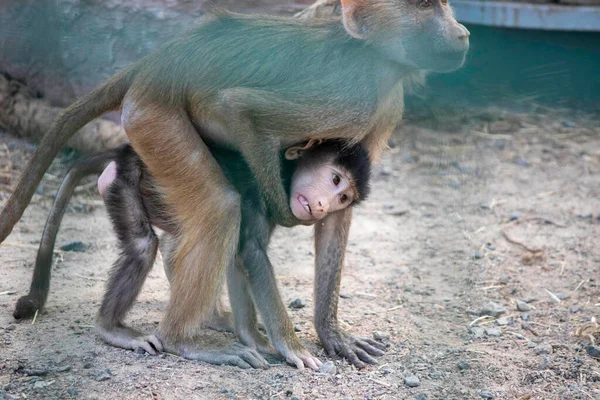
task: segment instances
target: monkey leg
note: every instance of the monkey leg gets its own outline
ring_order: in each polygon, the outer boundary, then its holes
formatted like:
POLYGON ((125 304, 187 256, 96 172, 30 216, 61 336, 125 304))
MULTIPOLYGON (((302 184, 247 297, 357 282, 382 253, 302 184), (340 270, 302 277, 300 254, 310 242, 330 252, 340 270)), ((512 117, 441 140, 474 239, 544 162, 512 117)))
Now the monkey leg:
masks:
POLYGON ((144 335, 129 327, 125 326, 123 322, 126 315, 133 305, 154 262, 158 246, 158 240, 152 228, 151 221, 143 205, 139 188, 139 170, 135 166, 119 165, 120 171, 118 178, 108 185, 105 190, 104 197, 108 212, 118 237, 121 254, 111 270, 107 287, 96 321, 96 332, 107 343, 117 347, 134 350, 140 348, 153 355, 158 351, 162 351, 162 345, 159 339, 153 335, 144 335))
MULTIPOLYGON (((234 318, 231 312, 224 310, 220 296, 217 300, 213 309, 203 324, 204 327, 218 331, 234 333, 234 318)), ((174 236, 166 232, 159 237, 159 249, 162 255, 164 270, 170 284, 171 283, 172 275, 172 267, 170 259, 171 254, 175 245, 175 236, 174 236)))
POLYGON ((197 334, 199 326, 214 308, 227 267, 233 264, 237 249, 241 216, 239 195, 225 177, 220 167, 190 121, 185 110, 153 107, 141 107, 134 98, 136 94, 135 89, 123 104, 123 126, 134 148, 158 184, 179 230, 176 235, 175 245, 169 260, 171 267, 171 293, 167 310, 159 328, 159 336, 166 351, 188 358, 215 364, 237 365, 243 368, 266 368, 269 364, 256 351, 238 343, 220 343, 203 341, 197 334))
POLYGON ((240 342, 252 348, 256 348, 260 353, 276 356, 282 355, 269 343, 267 338, 258 330, 259 326, 253 300, 249 291, 248 284, 248 276, 242 260, 239 256, 234 266, 229 269, 228 278, 228 289, 235 325, 235 332, 240 342))
POLYGON ((337 312, 342 268, 352 214, 352 209, 348 208, 331 214, 315 225, 316 270, 315 277, 315 326, 321 342, 330 356, 340 355, 359 368, 363 368, 365 363, 374 364, 378 362, 371 356, 380 356, 384 354, 385 346, 379 342, 366 338, 355 338, 343 331, 339 326, 337 318, 337 312))
MULTIPOLYGON (((295 365, 298 369, 302 369, 306 366, 317 371, 321 364, 320 360, 310 354, 299 341, 294 331, 293 325, 288 315, 278 290, 273 268, 266 253, 266 243, 261 244, 255 240, 251 240, 246 243, 242 252, 243 261, 254 301, 263 318, 269 338, 275 349, 281 353, 288 363, 295 365)), ((237 328, 238 316, 237 309, 233 309, 237 328)))

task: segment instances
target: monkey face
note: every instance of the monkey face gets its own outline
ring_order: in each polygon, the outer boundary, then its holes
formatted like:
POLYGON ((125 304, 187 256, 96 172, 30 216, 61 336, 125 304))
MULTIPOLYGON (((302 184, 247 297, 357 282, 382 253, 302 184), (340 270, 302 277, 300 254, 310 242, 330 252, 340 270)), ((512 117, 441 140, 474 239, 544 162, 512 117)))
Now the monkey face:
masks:
POLYGON ((463 65, 469 46, 469 31, 455 20, 452 10, 446 0, 402 0, 392 1, 370 0, 342 0, 342 8, 344 24, 349 34, 355 37, 370 42, 389 58, 401 64, 424 70, 439 72, 448 72, 459 68, 463 65))
POLYGON ((328 162, 327 163, 301 167, 297 168, 292 178, 291 187, 290 206, 293 213, 298 219, 305 221, 316 221, 324 217, 329 213, 343 209, 349 206, 353 201, 356 195, 353 182, 348 172, 341 168, 335 166, 328 162))

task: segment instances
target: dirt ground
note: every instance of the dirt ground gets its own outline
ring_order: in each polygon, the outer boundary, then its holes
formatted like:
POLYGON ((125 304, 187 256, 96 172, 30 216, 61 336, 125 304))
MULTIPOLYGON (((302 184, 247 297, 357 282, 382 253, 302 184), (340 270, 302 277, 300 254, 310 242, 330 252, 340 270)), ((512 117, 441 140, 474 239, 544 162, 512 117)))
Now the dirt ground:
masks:
MULTIPOLYGON (((27 292, 40 234, 55 190, 72 156, 65 152, 54 164, 21 222, 0 250, 0 399, 481 399, 600 399, 600 382, 599 348, 588 347, 596 332, 595 318, 600 308, 600 246, 600 132, 598 120, 555 113, 520 115, 491 112, 452 120, 412 120, 398 131, 381 165, 375 170, 372 198, 357 209, 347 253, 340 303, 340 324, 354 335, 383 337, 390 347, 377 365, 359 371, 336 358, 334 375, 297 370, 279 362, 267 371, 247 370, 183 360, 170 356, 154 357, 109 347, 95 337, 91 327, 115 253, 115 241, 103 206, 92 186, 84 186, 73 201, 64 222, 57 245, 76 240, 90 246, 83 252, 57 251, 51 291, 46 309, 34 321, 16 322, 11 315, 16 299, 27 292), (490 301, 505 309, 498 317, 479 318, 490 301), (28 376, 27 369, 48 372, 43 376, 28 376)), ((312 322, 313 250, 310 228, 278 229, 270 250, 285 303, 305 299, 306 308, 289 310, 304 344, 325 362, 312 322)), ((167 302, 168 285, 159 259, 127 321, 147 333, 156 328, 167 302)), ((5 134, 0 137, 0 203, 6 199, 34 146, 5 134)))

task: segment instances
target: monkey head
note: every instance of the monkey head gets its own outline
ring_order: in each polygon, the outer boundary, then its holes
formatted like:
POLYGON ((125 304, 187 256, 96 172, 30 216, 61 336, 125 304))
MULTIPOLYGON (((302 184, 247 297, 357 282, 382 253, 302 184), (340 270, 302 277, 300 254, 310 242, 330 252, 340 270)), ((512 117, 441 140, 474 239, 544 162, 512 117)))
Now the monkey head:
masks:
POLYGON ((347 32, 353 37, 370 43, 387 57, 394 61, 406 66, 426 71, 447 72, 460 68, 463 64, 469 47, 469 31, 454 18, 453 12, 447 0, 341 0, 343 21, 347 32))
POLYGON ((367 197, 370 190, 369 186, 371 165, 368 153, 361 144, 352 145, 340 140, 329 140, 323 141, 311 140, 306 143, 288 148, 283 155, 288 160, 295 160, 295 164, 289 187, 291 210, 297 218, 306 222, 315 222, 328 214, 359 203, 367 197))

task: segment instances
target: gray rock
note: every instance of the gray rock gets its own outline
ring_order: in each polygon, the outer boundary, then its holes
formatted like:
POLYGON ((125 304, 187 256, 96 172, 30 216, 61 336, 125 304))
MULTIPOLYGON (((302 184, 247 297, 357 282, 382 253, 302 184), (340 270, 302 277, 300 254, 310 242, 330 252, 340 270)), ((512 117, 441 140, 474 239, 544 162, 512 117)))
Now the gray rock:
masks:
POLYGON ((379 341, 386 340, 390 338, 390 334, 389 332, 381 331, 373 331, 373 337, 374 339, 379 341))
POLYGON ((473 334, 475 338, 483 338, 485 334, 485 328, 481 327, 471 327, 469 331, 473 334))
POLYGON ((45 388, 51 385, 52 385, 53 382, 48 382, 43 380, 39 380, 35 382, 34 381, 33 388, 35 390, 37 390, 45 388))
POLYGON ((494 398, 493 394, 490 391, 484 390, 478 392, 479 396, 484 399, 493 400, 494 398))
POLYGON ((502 317, 497 319, 496 322, 499 326, 505 326, 509 324, 510 323, 510 319, 506 317, 502 317))
POLYGON ((67 389, 67 393, 72 396, 74 397, 78 395, 78 391, 74 388, 72 387, 68 387, 67 389))
POLYGON ((428 400, 428 398, 427 394, 423 393, 420 393, 416 395, 414 399, 417 400, 428 400))
POLYGON ((404 382, 407 386, 412 387, 416 387, 420 386, 420 381, 418 377, 413 375, 409 376, 407 376, 404 378, 404 382))
POLYGON ((337 369, 333 361, 329 361, 324 363, 319 367, 318 373, 319 372, 325 374, 334 375, 337 373, 337 369))
POLYGON ((552 346, 549 344, 541 344, 537 346, 534 349, 535 354, 539 355, 548 354, 552 354, 553 350, 552 346))
POLYGON ((299 309, 304 308, 306 304, 305 301, 299 298, 296 299, 290 303, 290 307, 295 309, 299 309))
POLYGON ((509 216, 509 221, 514 221, 518 219, 519 217, 519 213, 517 211, 513 211, 509 216))
POLYGON ((517 310, 523 312, 527 312, 532 310, 532 307, 528 304, 525 302, 521 300, 516 300, 516 304, 517 310))
POLYGON ((457 364, 458 369, 461 370, 467 370, 471 368, 469 363, 465 360, 460 360, 457 364))
POLYGON ((592 345, 590 345, 586 347, 586 351, 588 354, 590 356, 594 358, 600 359, 600 348, 592 345))
POLYGON ((302 328, 298 325, 294 325, 294 331, 297 332, 302 332, 302 328))
POLYGON ((112 376, 110 369, 107 369, 95 375, 94 379, 99 382, 105 381, 111 378, 112 376))
POLYGON ((571 312, 573 313, 577 313, 577 312, 581 311, 582 307, 580 306, 575 306, 571 308, 571 312))
POLYGON ((339 296, 342 298, 347 299, 353 298, 352 297, 352 295, 346 292, 340 292, 339 296))
POLYGON ((430 370, 429 377, 432 379, 441 379, 443 377, 441 372, 436 370, 432 370, 431 372, 430 370))
POLYGON ((502 331, 500 329, 492 328, 486 328, 485 331, 486 335, 490 336, 491 337, 498 337, 502 335, 502 331))
POLYGON ((490 302, 480 310, 479 315, 482 316, 488 315, 490 316, 497 317, 502 314, 506 313, 506 308, 499 304, 495 302, 490 302))
POLYGON ((84 369, 89 369, 93 367, 93 363, 89 362, 86 362, 83 366, 84 369))
POLYGON ((480 250, 476 250, 474 254, 474 259, 480 259, 484 258, 484 255, 480 250))

